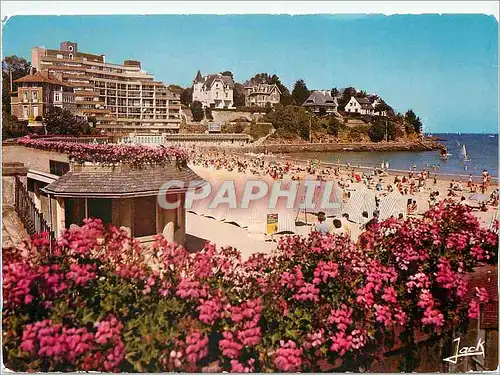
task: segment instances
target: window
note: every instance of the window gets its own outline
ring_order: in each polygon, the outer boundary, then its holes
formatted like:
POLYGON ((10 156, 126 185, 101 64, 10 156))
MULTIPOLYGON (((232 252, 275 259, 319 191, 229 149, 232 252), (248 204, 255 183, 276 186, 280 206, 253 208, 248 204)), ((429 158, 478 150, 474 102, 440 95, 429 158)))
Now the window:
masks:
POLYGON ((73 59, 73 54, 70 53, 69 55, 69 59, 73 59))
POLYGON ((59 93, 55 93, 54 96, 54 101, 58 102, 61 101, 61 97, 59 93))
POLYGON ((29 114, 29 110, 28 106, 23 106, 23 118, 28 118, 29 114))
POLYGON ((74 49, 73 46, 70 45, 68 48, 68 49, 71 53, 74 49))
POLYGON ((33 109, 33 115, 35 118, 36 120, 36 118, 39 114, 39 110, 38 106, 34 106, 33 109))
POLYGON ((69 163, 62 162, 51 160, 49 160, 49 163, 50 173, 54 175, 61 176, 69 172, 69 163))
POLYGON ((37 102, 38 100, 38 91, 33 91, 32 94, 32 98, 34 102, 37 102))

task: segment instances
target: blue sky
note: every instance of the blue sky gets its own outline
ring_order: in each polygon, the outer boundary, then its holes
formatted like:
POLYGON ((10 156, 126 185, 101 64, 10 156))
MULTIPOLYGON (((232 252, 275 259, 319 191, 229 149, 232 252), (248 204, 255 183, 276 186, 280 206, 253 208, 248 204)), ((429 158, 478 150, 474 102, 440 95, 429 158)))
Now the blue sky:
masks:
POLYGON ((492 17, 477 15, 406 15, 402 16, 360 15, 262 16, 256 15, 206 16, 20 16, 11 18, 3 28, 3 56, 15 54, 30 59, 32 46, 58 48, 59 42, 69 40, 79 42, 79 51, 106 55, 106 61, 120 63, 127 59, 141 60, 143 68, 167 84, 190 85, 198 69, 204 74, 228 70, 233 72, 237 81, 244 81, 259 72, 276 73, 291 90, 296 79, 304 79, 309 89, 329 89, 333 87, 353 86, 381 96, 398 111, 403 112, 411 107, 424 121, 425 130, 429 132, 498 132, 498 22, 492 17))

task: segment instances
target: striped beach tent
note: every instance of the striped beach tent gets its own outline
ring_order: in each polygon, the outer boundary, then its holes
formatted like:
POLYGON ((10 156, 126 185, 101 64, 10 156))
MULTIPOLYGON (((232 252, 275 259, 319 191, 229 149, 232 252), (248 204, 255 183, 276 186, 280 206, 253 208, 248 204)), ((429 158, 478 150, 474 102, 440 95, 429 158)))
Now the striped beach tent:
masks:
POLYGON ((498 234, 498 231, 494 229, 494 221, 497 220, 498 220, 499 213, 498 210, 497 210, 491 219, 491 220, 489 224, 488 229, 494 231, 498 234))
POLYGON ((366 193, 367 188, 362 188, 351 193, 351 196, 345 205, 344 204, 343 213, 349 214, 349 219, 357 223, 362 223, 362 216, 364 200, 366 193))
POLYGON ((365 194, 363 200, 363 204, 361 208, 361 213, 365 211, 368 213, 368 217, 371 218, 373 217, 373 212, 377 209, 375 200, 376 196, 376 192, 374 191, 369 189, 365 189, 364 192, 365 194))
POLYGON ((338 207, 328 208, 324 209, 325 212, 327 216, 334 217, 338 217, 342 215, 342 214, 346 212, 345 209, 343 201, 343 192, 336 182, 334 182, 334 185, 332 193, 330 196, 330 198, 329 202, 333 202, 338 203, 338 207))
POLYGON ((225 220, 225 222, 229 223, 232 222, 237 224, 241 227, 247 227, 249 222, 248 217, 248 211, 245 209, 239 208, 235 208, 231 209, 230 207, 227 212, 225 220))
POLYGON ((400 213, 406 216, 406 200, 397 190, 386 195, 385 197, 381 198, 379 207, 380 213, 380 219, 385 220, 392 216, 397 217, 400 213))
POLYGON ((296 225, 295 220, 296 214, 293 210, 287 209, 283 209, 278 211, 278 228, 277 232, 279 233, 286 232, 296 233, 296 225))

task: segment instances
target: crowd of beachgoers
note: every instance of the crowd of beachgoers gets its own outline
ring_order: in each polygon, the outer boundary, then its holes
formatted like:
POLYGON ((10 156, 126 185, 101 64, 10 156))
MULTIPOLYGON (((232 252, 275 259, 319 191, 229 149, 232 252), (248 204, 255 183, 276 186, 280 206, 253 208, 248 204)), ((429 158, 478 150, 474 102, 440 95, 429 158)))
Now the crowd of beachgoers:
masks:
MULTIPOLYGON (((487 170, 483 170, 481 180, 474 179, 471 173, 467 183, 457 180, 442 180, 436 172, 425 169, 418 171, 415 166, 410 167, 406 174, 398 174, 388 171, 388 164, 373 168, 371 172, 361 171, 349 165, 327 165, 310 160, 306 163, 298 163, 286 160, 282 160, 264 155, 244 155, 227 152, 226 150, 197 152, 193 150, 189 161, 196 166, 218 170, 232 171, 261 177, 268 176, 276 180, 284 179, 299 180, 307 178, 312 178, 321 181, 335 180, 345 192, 345 198, 349 197, 348 188, 354 184, 361 184, 382 194, 392 192, 396 190, 404 196, 410 197, 418 193, 427 193, 429 208, 444 200, 451 202, 464 202, 477 209, 486 210, 490 207, 498 207, 498 190, 491 182, 491 177, 487 170), (466 196, 471 194, 476 203, 467 200, 466 196)), ((415 201, 408 201, 408 214, 416 212, 415 201)))

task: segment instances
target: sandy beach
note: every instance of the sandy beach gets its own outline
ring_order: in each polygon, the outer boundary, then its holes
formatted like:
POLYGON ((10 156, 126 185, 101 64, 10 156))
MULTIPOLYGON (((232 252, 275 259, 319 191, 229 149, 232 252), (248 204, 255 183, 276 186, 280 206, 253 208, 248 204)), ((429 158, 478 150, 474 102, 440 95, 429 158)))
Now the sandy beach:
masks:
MULTIPOLYGON (((239 209, 218 208, 216 213, 210 212, 205 205, 196 207, 187 214, 187 226, 188 242, 187 247, 194 250, 207 240, 215 243, 219 246, 232 246, 238 248, 245 257, 257 252, 269 252, 277 246, 275 242, 281 235, 255 235, 249 223, 252 212, 239 209)), ((207 155, 194 160, 190 167, 201 177, 213 185, 219 185, 224 181, 233 181, 238 189, 249 179, 259 179, 271 183, 275 178, 265 171, 266 167, 259 169, 250 167, 252 163, 261 163, 264 158, 250 155, 241 155, 229 154, 220 159, 212 158, 207 155), (241 165, 238 172, 233 164, 244 160, 249 163, 246 168, 241 165)), ((437 201, 445 199, 456 202, 465 197, 467 204, 477 208, 479 202, 468 200, 473 194, 465 183, 457 183, 458 179, 453 183, 457 189, 453 191, 456 196, 448 196, 452 179, 444 178, 438 178, 435 184, 432 178, 427 178, 422 187, 411 194, 403 195, 405 199, 415 200, 417 207, 412 216, 421 215, 429 209, 429 198, 432 192, 440 192, 437 201)), ((344 191, 356 192, 366 187, 361 183, 357 183, 353 177, 353 167, 343 166, 334 166, 338 168, 338 175, 326 177, 336 181, 342 186, 344 191)), ((316 219, 315 213, 294 212, 288 213, 288 220, 294 220, 302 225, 295 225, 293 234, 306 235, 311 231, 311 225, 316 219)), ((376 176, 374 183, 369 184, 369 189, 375 191, 375 183, 381 182, 384 191, 376 193, 382 195, 388 194, 389 185, 393 185, 396 177, 402 179, 405 174, 408 178, 408 172, 387 170, 381 175, 376 176)), ((474 214, 484 227, 488 227, 496 215, 498 207, 487 205, 487 212, 474 210, 474 214)), ((294 162, 290 172, 295 178, 303 179, 308 175, 307 171, 300 171, 308 163, 294 162), (299 172, 293 173, 295 166, 299 172)), ((352 238, 355 242, 363 229, 359 223, 349 223, 352 238)), ((266 157, 266 166, 271 165, 290 162, 287 158, 272 157, 266 157)), ((498 187, 491 182, 484 193, 489 196, 498 187)), ((374 168, 354 168, 354 174, 366 173, 374 168)), ((318 176, 324 167, 328 169, 335 167, 323 164, 317 171, 318 176)), ((335 217, 329 217, 327 221, 330 225, 335 217)))

